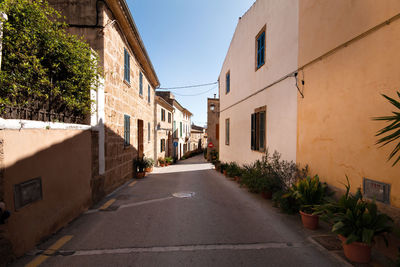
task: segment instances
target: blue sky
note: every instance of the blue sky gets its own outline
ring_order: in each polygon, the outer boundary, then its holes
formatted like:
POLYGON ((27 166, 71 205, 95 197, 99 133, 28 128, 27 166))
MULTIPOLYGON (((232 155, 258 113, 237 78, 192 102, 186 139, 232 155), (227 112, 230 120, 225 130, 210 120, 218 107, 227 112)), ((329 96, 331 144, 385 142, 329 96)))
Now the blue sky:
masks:
MULTIPOLYGON (((156 71, 162 87, 169 87, 208 83, 217 81, 220 70, 234 32, 239 17, 243 15, 255 0, 142 0, 127 0, 130 9, 153 65, 156 71)), ((207 120, 207 97, 211 97, 218 92, 218 88, 214 86, 175 90, 171 90, 175 95, 177 100, 194 114, 192 121, 201 126, 205 125, 207 120), (205 92, 211 89, 208 93, 195 96, 179 96, 182 95, 191 95, 205 92)))

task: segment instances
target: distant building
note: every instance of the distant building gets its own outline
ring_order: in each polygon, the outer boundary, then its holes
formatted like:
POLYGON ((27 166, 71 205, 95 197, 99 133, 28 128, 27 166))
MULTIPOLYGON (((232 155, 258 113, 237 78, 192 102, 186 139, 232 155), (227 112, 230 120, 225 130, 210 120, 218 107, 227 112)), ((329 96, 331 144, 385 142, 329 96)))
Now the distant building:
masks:
POLYGON ((191 152, 193 150, 204 148, 206 147, 206 141, 205 128, 192 124, 191 126, 190 143, 190 148, 191 152))
POLYGON ((156 91, 156 95, 162 98, 174 108, 173 115, 173 126, 172 124, 173 130, 173 151, 172 156, 179 159, 187 152, 190 147, 190 131, 191 119, 192 113, 186 109, 177 101, 172 93, 168 91, 156 91))
POLYGON ((207 151, 207 158, 209 158, 209 154, 211 150, 214 150, 219 151, 219 115, 220 103, 219 99, 214 97, 215 98, 208 98, 207 101, 207 124, 206 135, 207 141, 205 145, 206 145, 207 151), (210 144, 212 144, 212 148, 209 147, 210 144))
POLYGON ((172 136, 173 130, 173 119, 174 107, 161 97, 159 96, 155 96, 155 123, 156 127, 155 132, 155 160, 157 161, 158 158, 163 158, 173 156, 173 140, 172 136))

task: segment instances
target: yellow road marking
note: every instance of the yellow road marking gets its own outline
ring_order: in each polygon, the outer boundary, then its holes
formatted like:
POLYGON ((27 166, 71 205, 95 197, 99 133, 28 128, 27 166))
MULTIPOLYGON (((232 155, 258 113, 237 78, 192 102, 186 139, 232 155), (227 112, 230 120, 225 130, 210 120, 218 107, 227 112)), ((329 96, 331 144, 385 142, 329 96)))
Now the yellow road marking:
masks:
POLYGON ((138 181, 133 181, 133 182, 129 184, 129 188, 130 187, 134 186, 137 182, 138 181))
POLYGON ((105 203, 99 210, 104 210, 106 209, 113 204, 116 200, 117 199, 111 199, 105 203))
POLYGON ((38 266, 46 260, 49 256, 53 254, 65 244, 72 239, 73 236, 71 235, 67 235, 65 236, 64 236, 54 243, 54 244, 44 251, 42 255, 40 255, 33 260, 24 267, 36 267, 38 266))

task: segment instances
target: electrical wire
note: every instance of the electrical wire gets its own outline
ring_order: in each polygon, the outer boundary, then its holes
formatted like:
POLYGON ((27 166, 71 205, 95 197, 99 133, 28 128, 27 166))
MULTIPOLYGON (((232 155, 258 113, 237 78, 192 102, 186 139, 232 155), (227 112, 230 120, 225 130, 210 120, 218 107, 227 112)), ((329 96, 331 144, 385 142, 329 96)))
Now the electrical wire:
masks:
POLYGON ((180 94, 174 93, 174 95, 181 96, 196 96, 204 94, 210 92, 210 91, 215 89, 217 86, 216 84, 215 86, 214 86, 206 91, 200 93, 194 94, 180 94))
POLYGON ((216 82, 201 84, 196 85, 192 85, 176 87, 162 87, 156 89, 165 90, 171 90, 182 89, 198 87, 203 87, 205 86, 217 84, 218 83, 216 80, 216 82))

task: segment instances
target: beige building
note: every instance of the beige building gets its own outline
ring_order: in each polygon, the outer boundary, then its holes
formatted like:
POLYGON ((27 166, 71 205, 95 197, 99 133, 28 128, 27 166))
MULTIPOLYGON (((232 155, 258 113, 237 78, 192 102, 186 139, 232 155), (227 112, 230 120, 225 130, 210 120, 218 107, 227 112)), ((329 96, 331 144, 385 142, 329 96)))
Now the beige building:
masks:
POLYGON ((207 153, 207 158, 209 158, 209 154, 211 150, 214 150, 218 151, 219 149, 219 141, 220 137, 219 132, 219 117, 220 103, 219 99, 215 98, 215 94, 213 98, 208 98, 207 101, 207 124, 206 135, 207 139, 206 143, 207 153), (210 143, 212 144, 212 148, 209 147, 210 143))
POLYGON ((221 136, 219 144, 219 152, 220 160, 226 162, 234 161, 241 164, 251 162, 262 157, 267 148, 272 152, 276 150, 282 154, 282 159, 296 161, 297 122, 297 94, 296 81, 291 73, 297 69, 298 47, 298 0, 275 1, 271 0, 258 0, 253 5, 239 20, 219 76, 220 116, 219 132, 221 136))
POLYGON ((322 180, 337 188, 344 189, 342 184, 346 181, 345 175, 348 175, 353 191, 358 187, 362 188, 364 193, 371 198, 375 196, 382 209, 389 209, 396 222, 400 222, 400 165, 392 166, 393 161, 387 161, 388 156, 395 147, 394 143, 380 148, 375 143, 378 138, 374 135, 387 123, 371 120, 374 117, 391 115, 395 108, 381 96, 382 93, 394 98, 400 87, 400 77, 398 73, 400 66, 399 40, 400 32, 400 2, 396 0, 377 1, 371 0, 357 0, 351 1, 343 0, 328 1, 306 0, 299 2, 299 53, 298 57, 299 81, 304 81, 300 88, 304 95, 298 97, 297 163, 309 164, 311 172, 320 176, 322 180))
POLYGON ((173 150, 172 138, 173 122, 173 116, 174 108, 165 100, 159 96, 155 96, 155 123, 156 127, 155 134, 155 161, 159 158, 171 157, 173 150))

